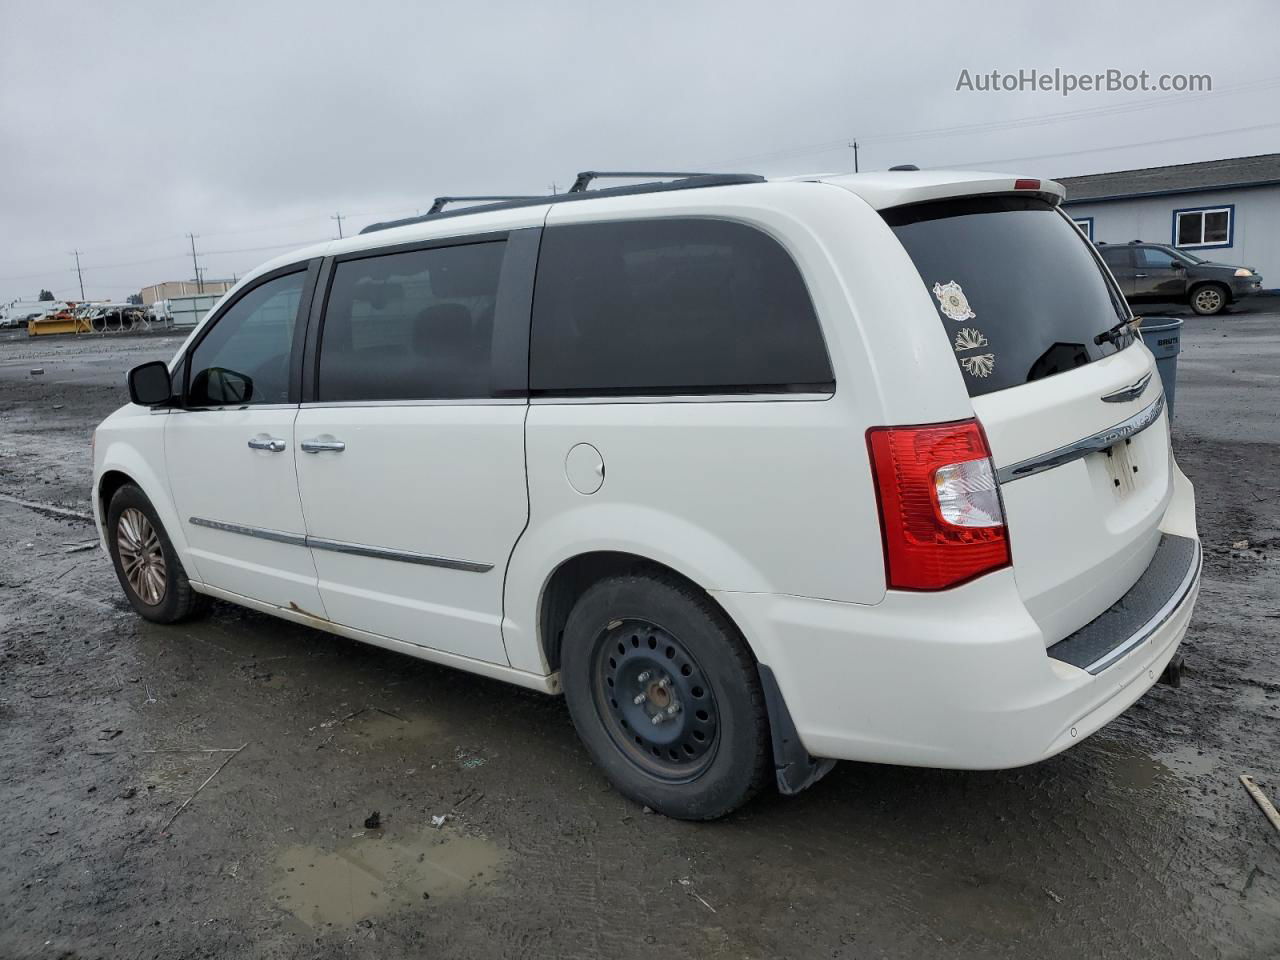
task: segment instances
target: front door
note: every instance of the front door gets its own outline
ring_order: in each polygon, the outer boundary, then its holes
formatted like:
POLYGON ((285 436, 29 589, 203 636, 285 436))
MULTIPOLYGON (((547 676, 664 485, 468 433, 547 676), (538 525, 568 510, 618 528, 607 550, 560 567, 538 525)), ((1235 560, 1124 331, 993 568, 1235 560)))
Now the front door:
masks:
POLYGON ((303 404, 295 427, 299 489, 321 595, 329 617, 337 623, 395 639, 490 662, 507 663, 501 635, 503 580, 508 559, 528 516, 524 453, 525 400, 493 398, 491 367, 495 307, 506 242, 491 240, 341 260, 334 265, 318 340, 313 399, 303 404))
POLYGON ((1164 250, 1152 247, 1135 247, 1135 296, 1139 299, 1152 302, 1176 301, 1185 293, 1185 268, 1164 250))
POLYGON ((183 408, 166 418, 165 445, 168 476, 185 535, 201 578, 208 585, 259 601, 324 615, 308 546, 296 484, 294 434, 297 404, 290 402, 295 333, 308 274, 302 269, 273 277, 243 293, 214 319, 187 355, 183 408))

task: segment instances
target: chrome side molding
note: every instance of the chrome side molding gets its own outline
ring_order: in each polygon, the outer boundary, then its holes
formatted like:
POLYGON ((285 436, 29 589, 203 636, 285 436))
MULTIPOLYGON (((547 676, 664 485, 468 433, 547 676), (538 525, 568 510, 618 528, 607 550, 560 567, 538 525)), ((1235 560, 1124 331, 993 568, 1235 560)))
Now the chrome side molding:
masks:
POLYGON ((493 569, 493 564, 445 557, 297 534, 257 527, 224 522, 197 517, 190 517, 189 521, 192 525, 298 546, 359 556, 432 566, 469 572, 484 573, 493 569))
POLYGON ((1051 469, 1106 449, 1123 440, 1129 439, 1146 429, 1157 421, 1164 409, 1165 397, 1162 391, 1155 401, 1141 411, 1120 423, 1087 437, 1043 454, 997 469, 996 474, 998 483, 1007 483, 1051 469))
POLYGON ((293 545, 305 546, 306 537, 298 534, 264 528, 241 525, 197 517, 190 517, 189 521, 192 525, 293 545))
POLYGON ((307 536, 305 540, 309 547, 333 552, 426 565, 479 573, 487 572, 493 568, 493 564, 450 558, 393 549, 377 547, 330 539, 307 536))

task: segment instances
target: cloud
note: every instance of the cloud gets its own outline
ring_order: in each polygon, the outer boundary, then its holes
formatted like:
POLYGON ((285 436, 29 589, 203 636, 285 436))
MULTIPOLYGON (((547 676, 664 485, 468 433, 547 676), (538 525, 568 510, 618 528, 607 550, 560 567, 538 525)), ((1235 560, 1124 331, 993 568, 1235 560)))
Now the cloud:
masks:
POLYGON ((1134 69, 1210 72, 1219 88, 1269 76, 1277 12, 1264 2, 1230 15, 1251 27, 1228 44, 1200 44, 1197 5, 1154 18, 1149 11, 1084 2, 1047 11, 1021 4, 687 3, 479 3, 365 2, 92 4, 9 0, 0 9, 0 34, 8 40, 0 66, 0 302, 47 287, 67 296, 76 289, 69 249, 83 249, 89 295, 118 297, 154 281, 191 276, 188 231, 198 234, 205 257, 211 275, 242 273, 273 253, 259 249, 331 237, 336 210, 348 215, 345 229, 423 209, 439 193, 546 192, 553 181, 563 190, 578 169, 714 166, 745 157, 762 173, 787 173, 850 168, 849 137, 860 136, 863 168, 1050 155, 1022 167, 1042 176, 1271 151, 1278 130, 1088 154, 1074 151, 1257 123, 1273 89, 1112 116, 1097 116, 1018 129, 894 141, 888 135, 1133 101, 1133 94, 979 94, 954 91, 960 69, 1134 69))

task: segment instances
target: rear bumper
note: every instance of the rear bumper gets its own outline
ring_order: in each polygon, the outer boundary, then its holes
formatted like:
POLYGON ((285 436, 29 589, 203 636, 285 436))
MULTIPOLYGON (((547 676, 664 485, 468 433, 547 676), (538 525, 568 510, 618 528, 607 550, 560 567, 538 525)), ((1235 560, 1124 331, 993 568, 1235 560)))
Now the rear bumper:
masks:
POLYGON ((1114 665, 1096 675, 1049 657, 1037 627, 1021 606, 1011 572, 1006 569, 950 592, 945 604, 935 595, 890 594, 874 608, 787 596, 719 593, 715 596, 747 631, 761 660, 772 669, 804 747, 816 757, 959 769, 997 769, 1021 766, 1047 758, 1088 736, 1125 710, 1154 684, 1185 635, 1199 589, 1199 571, 1181 601, 1161 624, 1114 665))
POLYGON ((1087 737, 1128 708, 1157 681, 1188 629, 1200 583, 1200 555, 1188 484, 1166 514, 1166 526, 1176 539, 1192 539, 1194 558, 1164 602, 1113 647, 1085 662, 1095 673, 1057 658, 1020 598, 1012 569, 998 571, 955 589, 936 593, 888 592, 878 605, 861 605, 778 595, 722 592, 714 594, 749 639, 759 659, 771 669, 805 748, 816 757, 959 769, 999 769, 1026 765, 1052 756, 1087 737))

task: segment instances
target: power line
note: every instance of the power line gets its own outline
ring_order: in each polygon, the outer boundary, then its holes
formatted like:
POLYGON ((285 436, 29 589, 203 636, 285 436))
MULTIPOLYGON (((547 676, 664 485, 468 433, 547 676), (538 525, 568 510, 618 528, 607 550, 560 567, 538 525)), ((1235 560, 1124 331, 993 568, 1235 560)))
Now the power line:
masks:
MULTIPOLYGON (((877 144, 946 137, 1067 122, 1187 103, 1225 95, 1280 86, 1280 77, 1269 77, 1195 94, 1177 94, 1165 97, 1156 97, 1047 114, 1011 118, 1004 120, 946 126, 858 137, 861 144, 877 144)), ((722 160, 697 163, 694 167, 719 167, 749 162, 779 160, 813 156, 851 147, 847 139, 819 142, 722 160)))
POLYGON ((1049 159, 1144 146, 1160 145, 1198 139, 1209 136, 1218 136, 1237 133, 1250 132, 1271 128, 1280 127, 1280 122, 1275 122, 1220 130, 1203 131, 1188 135, 1092 148, 1073 151, 1057 151, 1047 154, 974 161, 948 162, 945 168, 957 168, 974 167, 989 164, 1049 159))

